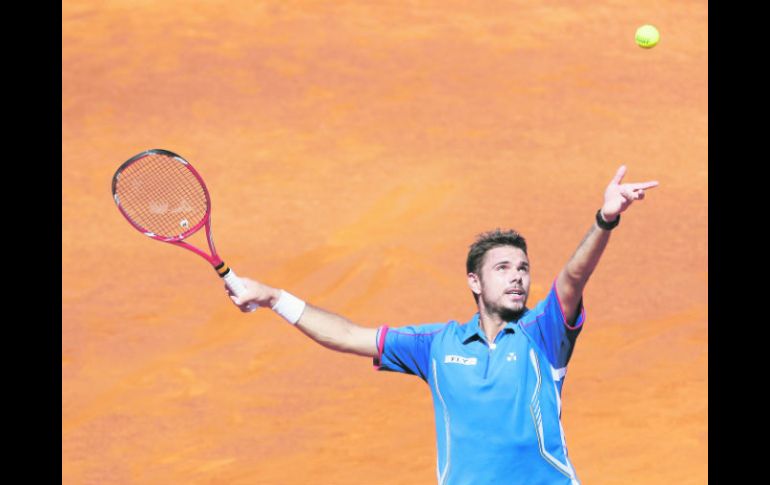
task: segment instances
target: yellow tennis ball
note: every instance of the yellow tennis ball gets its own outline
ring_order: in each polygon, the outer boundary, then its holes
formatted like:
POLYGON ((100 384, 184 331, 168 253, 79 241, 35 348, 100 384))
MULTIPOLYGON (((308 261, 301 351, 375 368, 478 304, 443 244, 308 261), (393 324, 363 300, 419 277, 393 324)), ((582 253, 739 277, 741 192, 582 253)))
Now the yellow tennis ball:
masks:
POLYGON ((635 41, 640 47, 648 49, 654 47, 659 42, 660 38, 659 32, 655 26, 647 24, 642 26, 637 29, 635 36, 635 41))

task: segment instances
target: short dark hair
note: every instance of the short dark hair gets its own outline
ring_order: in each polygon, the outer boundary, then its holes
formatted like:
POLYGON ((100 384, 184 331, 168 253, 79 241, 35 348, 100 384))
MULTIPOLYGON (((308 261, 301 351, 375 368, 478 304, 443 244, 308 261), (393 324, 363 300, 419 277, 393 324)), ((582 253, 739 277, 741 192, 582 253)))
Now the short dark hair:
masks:
POLYGON ((467 273, 479 274, 485 253, 494 248, 502 246, 512 246, 521 249, 526 256, 527 250, 525 238, 521 234, 514 230, 502 230, 498 228, 497 229, 480 234, 471 246, 467 257, 466 266, 467 273))

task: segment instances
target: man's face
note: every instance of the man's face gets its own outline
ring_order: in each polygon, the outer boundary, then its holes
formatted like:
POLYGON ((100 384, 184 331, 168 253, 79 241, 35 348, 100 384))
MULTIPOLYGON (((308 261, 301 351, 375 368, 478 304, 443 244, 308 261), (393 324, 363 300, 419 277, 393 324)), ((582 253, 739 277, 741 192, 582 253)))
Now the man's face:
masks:
POLYGON ((500 246, 487 251, 483 259, 479 274, 468 274, 470 288, 479 296, 479 306, 484 305, 485 310, 489 313, 500 315, 505 321, 515 320, 517 316, 524 311, 530 288, 530 274, 528 256, 519 248, 508 246, 500 246))

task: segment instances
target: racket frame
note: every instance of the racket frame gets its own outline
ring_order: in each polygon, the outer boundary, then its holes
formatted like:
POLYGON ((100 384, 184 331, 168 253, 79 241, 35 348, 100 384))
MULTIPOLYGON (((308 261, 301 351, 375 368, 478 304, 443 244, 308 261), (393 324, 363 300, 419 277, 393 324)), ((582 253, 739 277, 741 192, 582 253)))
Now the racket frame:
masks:
POLYGON ((211 231, 211 199, 206 185, 201 175, 189 162, 179 155, 171 151, 160 149, 151 149, 135 155, 125 162, 117 169, 112 182, 112 190, 113 198, 120 212, 131 225, 140 232, 153 239, 169 243, 175 243, 198 254, 213 264, 213 261, 219 259, 213 244, 213 239, 210 235, 211 231), (196 225, 176 236, 161 236, 137 224, 127 213, 122 206, 116 191, 118 182, 123 171, 133 164, 146 157, 155 154, 165 155, 175 159, 184 165, 194 176, 200 184, 206 199, 206 212, 204 216, 196 225), (193 234, 205 226, 210 249, 212 254, 208 255, 199 249, 182 241, 193 234))
MULTIPOLYGON (((162 149, 150 149, 133 156, 119 167, 113 177, 112 186, 113 199, 124 218, 137 230, 150 238, 184 248, 198 255, 210 263, 220 277, 224 279, 228 287, 236 294, 241 294, 245 289, 243 284, 232 269, 219 257, 214 244, 211 226, 211 214, 212 210, 209 192, 201 175, 189 162, 179 155, 171 151, 162 149), (207 209, 203 218, 193 227, 176 236, 164 236, 158 235, 134 222, 121 205, 116 189, 120 176, 126 168, 145 157, 156 154, 165 155, 173 158, 180 162, 193 174, 200 184, 206 197, 207 209), (210 250, 210 254, 199 248, 188 243, 184 239, 196 233, 201 227, 205 227, 206 238, 210 250)), ((257 306, 252 302, 247 305, 249 311, 253 311, 257 306)))

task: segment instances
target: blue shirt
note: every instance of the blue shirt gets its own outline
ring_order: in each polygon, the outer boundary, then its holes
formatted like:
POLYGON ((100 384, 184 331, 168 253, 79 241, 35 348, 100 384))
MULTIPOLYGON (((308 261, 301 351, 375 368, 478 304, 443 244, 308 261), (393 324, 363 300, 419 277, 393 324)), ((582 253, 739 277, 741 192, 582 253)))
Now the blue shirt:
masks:
POLYGON ((416 375, 429 384, 433 397, 438 452, 437 477, 439 485, 491 484, 502 485, 579 484, 568 455, 561 423, 561 392, 571 354, 585 318, 585 313, 581 300, 578 320, 571 325, 565 321, 554 283, 548 295, 531 310, 527 309, 517 321, 507 323, 492 343, 488 343, 479 323, 478 313, 464 325, 457 322, 408 326, 397 328, 380 327, 378 334, 379 357, 374 360, 378 369, 416 375))

